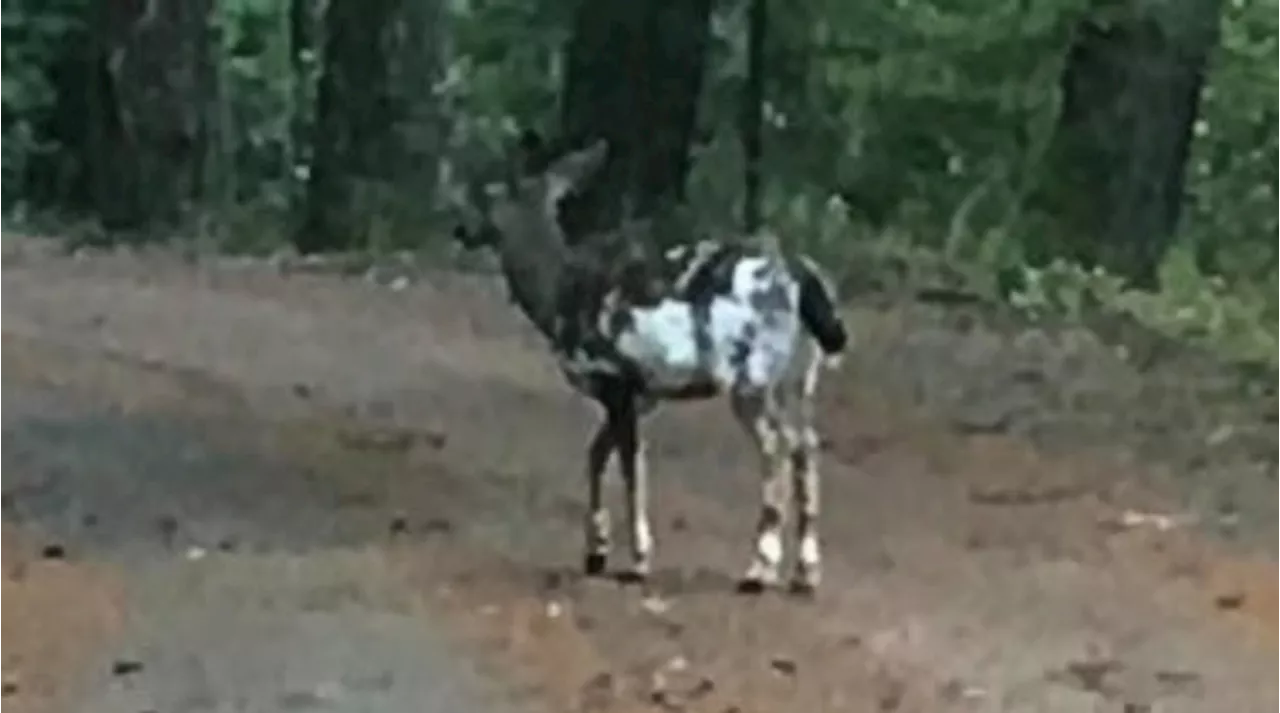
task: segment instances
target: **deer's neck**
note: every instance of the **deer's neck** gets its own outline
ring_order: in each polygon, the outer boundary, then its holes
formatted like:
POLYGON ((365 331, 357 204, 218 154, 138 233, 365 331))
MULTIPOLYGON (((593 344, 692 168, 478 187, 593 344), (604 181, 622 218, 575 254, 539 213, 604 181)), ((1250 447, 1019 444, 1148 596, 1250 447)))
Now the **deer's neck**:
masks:
POLYGON ((503 242, 500 251, 501 269, 511 294, 517 305, 544 336, 550 339, 554 336, 558 295, 563 274, 567 261, 567 250, 562 244, 552 240, 534 241, 508 241, 503 242))

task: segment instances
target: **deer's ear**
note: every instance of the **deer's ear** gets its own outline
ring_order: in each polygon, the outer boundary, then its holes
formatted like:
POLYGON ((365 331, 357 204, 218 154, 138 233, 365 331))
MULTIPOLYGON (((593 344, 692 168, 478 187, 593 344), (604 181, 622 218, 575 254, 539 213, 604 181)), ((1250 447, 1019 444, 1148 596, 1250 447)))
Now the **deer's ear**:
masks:
POLYGON ((530 155, 535 155, 541 153, 545 148, 545 142, 540 133, 532 129, 523 129, 520 134, 517 145, 519 150, 524 153, 530 155))
POLYGON ((546 145, 544 139, 537 131, 530 129, 525 129, 520 132, 513 154, 516 172, 521 176, 534 174, 540 168, 546 154, 546 145))
POLYGON ((554 201, 559 201, 572 191, 581 187, 584 182, 594 176, 605 163, 608 153, 608 145, 606 140, 598 139, 586 148, 566 155, 554 162, 545 172, 549 196, 554 201))

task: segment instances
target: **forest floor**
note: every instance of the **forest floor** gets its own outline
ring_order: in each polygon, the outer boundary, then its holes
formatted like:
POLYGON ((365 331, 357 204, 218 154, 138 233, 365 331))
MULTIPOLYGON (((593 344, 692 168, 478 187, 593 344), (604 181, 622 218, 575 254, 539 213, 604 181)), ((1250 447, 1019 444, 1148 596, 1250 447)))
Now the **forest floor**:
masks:
POLYGON ((1232 378, 1190 356, 1123 357, 1082 329, 1034 329, 959 310, 900 303, 851 305, 856 350, 822 391, 825 585, 815 599, 734 594, 734 581, 746 562, 759 498, 755 460, 721 402, 665 408, 649 423, 657 572, 650 590, 580 576, 583 451, 596 414, 569 390, 494 278, 428 269, 354 276, 246 260, 185 258, 165 250, 67 254, 49 240, 5 237, 3 263, 4 703, 19 712, 476 710, 762 712, 785 711, 1275 711, 1277 704, 1276 400, 1273 391, 1244 394, 1232 378))

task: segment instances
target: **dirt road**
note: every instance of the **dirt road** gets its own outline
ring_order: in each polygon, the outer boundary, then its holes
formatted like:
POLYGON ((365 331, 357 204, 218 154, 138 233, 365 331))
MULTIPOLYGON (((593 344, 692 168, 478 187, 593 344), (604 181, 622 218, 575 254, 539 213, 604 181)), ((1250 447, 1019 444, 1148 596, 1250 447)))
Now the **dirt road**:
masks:
MULTIPOLYGON (((652 592, 579 578, 582 450, 594 415, 563 383, 491 279, 427 272, 403 290, 332 275, 288 274, 254 265, 188 264, 171 256, 108 255, 74 259, 28 241, 6 244, 3 285, 5 702, 20 711, 525 710, 574 711, 1271 711, 1277 706, 1274 460, 1232 426, 1233 455, 1196 455, 1216 471, 1194 479, 1104 435, 1077 428, 1075 439, 1051 438, 1022 402, 985 401, 962 389, 974 380, 937 364, 975 363, 966 345, 987 337, 972 329, 922 364, 920 341, 872 310, 855 314, 863 352, 824 392, 826 582, 816 601, 732 594, 756 512, 753 458, 719 403, 667 409, 650 424, 658 573, 652 592), (891 385, 918 373, 919 403, 891 385), (961 393, 943 405, 930 394, 961 393)), ((1069 381, 1082 384, 1092 371, 1073 366, 1069 381)), ((1065 359, 1058 341, 1044 353, 1065 359)))

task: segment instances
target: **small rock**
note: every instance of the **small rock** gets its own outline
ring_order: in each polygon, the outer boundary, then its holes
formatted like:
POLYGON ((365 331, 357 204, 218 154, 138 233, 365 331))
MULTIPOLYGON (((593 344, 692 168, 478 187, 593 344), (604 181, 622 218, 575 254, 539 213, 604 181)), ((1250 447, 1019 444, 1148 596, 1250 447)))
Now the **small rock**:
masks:
POLYGON ((679 711, 684 709, 685 707, 679 699, 679 697, 664 689, 650 691, 649 698, 649 702, 653 705, 669 711, 679 711))
POLYGON ((899 683, 895 683, 879 695, 877 700, 878 710, 886 712, 896 711, 900 708, 904 694, 903 686, 899 683))
POLYGON ((441 518, 431 518, 424 523, 422 529, 423 533, 428 534, 439 534, 451 532, 453 528, 452 523, 448 520, 441 518))
POLYGON ((564 582, 564 577, 562 573, 557 571, 549 571, 544 573, 541 579, 540 588, 543 592, 552 592, 560 590, 564 582))
POLYGON ((327 708, 344 696, 344 685, 338 681, 321 681, 308 690, 298 690, 286 693, 278 699, 282 707, 303 710, 318 708, 327 708))
POLYGON ((641 605, 643 609, 651 614, 658 615, 666 613, 670 608, 670 604, 665 600, 657 596, 647 596, 642 600, 641 605))
POLYGON ((861 646, 863 642, 861 636, 857 634, 847 634, 839 638, 839 644, 844 647, 851 648, 857 648, 861 646))
POLYGON ((18 692, 18 687, 16 682, 10 681, 4 681, 2 685, 0 685, 0 695, 7 697, 14 695, 18 692))
POLYGON ((617 695, 614 676, 608 672, 601 672, 594 676, 582 685, 579 691, 578 709, 585 712, 605 710, 610 709, 617 695))
POLYGON ((421 440, 425 445, 434 450, 439 450, 445 447, 448 441, 448 436, 445 432, 434 430, 421 433, 421 440))
POLYGON ((1120 662, 1108 659, 1076 661, 1068 663, 1062 672, 1068 680, 1084 691, 1095 693, 1102 693, 1108 689, 1107 680, 1112 674, 1122 670, 1123 666, 1120 662))
POLYGON ((319 695, 312 691, 290 691, 282 694, 278 697, 277 702, 280 708, 286 710, 309 710, 319 708, 324 706, 325 702, 319 695))
POLYGON ((795 676, 798 671, 798 666, 794 660, 787 658, 774 658, 770 663, 771 669, 776 673, 787 676, 795 676))
POLYGON ((338 440, 345 447, 353 450, 378 451, 406 451, 413 445, 414 435, 406 430, 398 430, 386 428, 378 430, 354 431, 343 431, 338 433, 338 440))
POLYGON ((1230 424, 1224 424, 1216 429, 1206 437, 1205 441, 1207 446, 1211 448, 1221 446, 1231 439, 1235 434, 1235 428, 1230 424))
POLYGON ((65 558, 66 552, 63 545, 54 543, 45 545, 41 550, 41 557, 48 560, 60 560, 65 558))
POLYGON ((408 522, 405 516, 401 515, 396 515, 389 521, 388 530, 390 534, 395 535, 404 534, 408 529, 408 522))
POLYGON ((958 702, 968 700, 978 700, 986 697, 987 693, 984 689, 966 684, 958 679, 952 679, 940 687, 939 692, 942 697, 947 700, 953 702, 958 702))
POLYGON ((1202 682, 1202 676, 1194 671, 1178 670, 1161 670, 1154 673, 1155 681, 1170 693, 1180 694, 1198 688, 1202 682))
POLYGON ((664 669, 669 672, 682 672, 688 670, 689 666, 688 660, 682 656, 675 656, 668 660, 664 665, 664 669))
POLYGON ((1217 596, 1214 601, 1216 607, 1221 610, 1228 611, 1237 610, 1241 608, 1246 600, 1246 596, 1240 592, 1231 592, 1223 594, 1217 596))
POLYGON ((392 280, 388 287, 393 291, 402 291, 408 287, 411 281, 405 276, 399 276, 392 280))
POLYGON ((1138 527, 1150 527, 1160 532, 1166 532, 1177 528, 1195 524, 1195 518, 1188 515, 1173 515, 1157 513, 1150 513, 1131 510, 1124 510, 1118 519, 1117 524, 1124 529, 1130 529, 1138 527))
POLYGON ((143 665, 140 661, 129 659, 118 659, 112 663, 111 670, 112 675, 117 676, 127 676, 141 672, 143 669, 143 665))
POLYGON ((157 521, 157 527, 166 546, 170 546, 174 539, 178 530, 179 524, 176 518, 170 515, 163 515, 157 521))
POLYGON ((295 383, 292 387, 292 391, 295 396, 302 399, 309 399, 312 395, 312 390, 310 386, 304 383, 295 383))
POLYGON ((335 701, 342 697, 343 693, 343 688, 342 684, 336 681, 324 681, 315 686, 314 690, 316 695, 320 700, 328 702, 335 701))
POLYGON ((234 538, 227 537, 221 539, 217 542, 216 547, 219 551, 228 553, 236 551, 238 548, 238 544, 234 538))
POLYGON ((691 701, 700 699, 715 691, 715 684, 713 680, 707 677, 702 677, 690 690, 687 695, 691 701))
POLYGON ((357 691, 386 691, 392 688, 395 682, 395 675, 389 671, 383 671, 376 674, 344 679, 341 685, 349 689, 357 691))
POLYGON ((193 546, 187 549, 185 553, 186 559, 190 561, 198 561, 203 559, 207 555, 207 551, 203 547, 193 546))
POLYGON ((1008 431, 1013 421, 1014 414, 1012 409, 1002 404, 978 403, 953 417, 951 423, 954 430, 965 435, 982 435, 1002 433, 1008 431))
POLYGON ((563 612, 563 607, 559 602, 551 601, 546 603, 546 616, 553 619, 558 618, 563 612))

